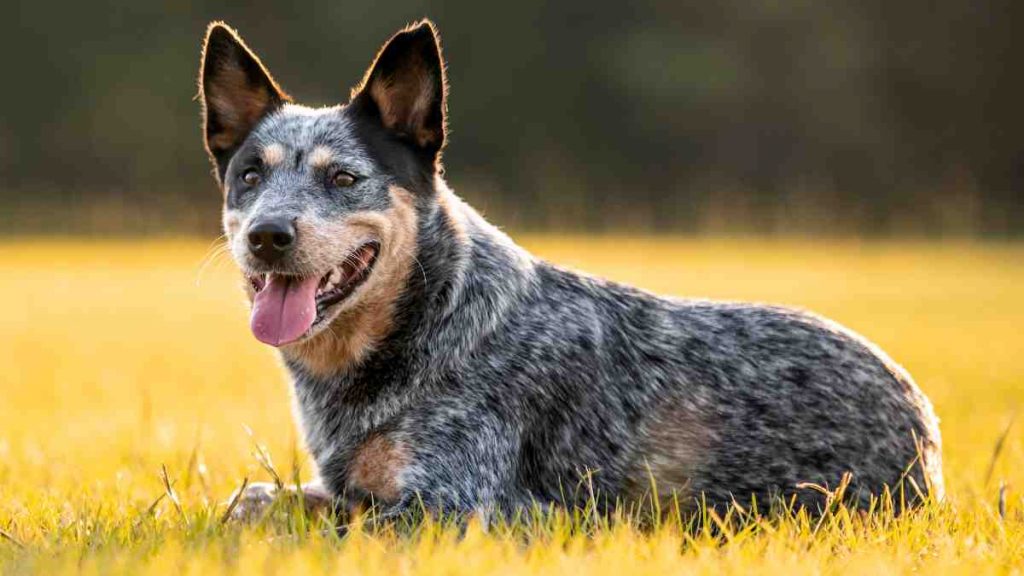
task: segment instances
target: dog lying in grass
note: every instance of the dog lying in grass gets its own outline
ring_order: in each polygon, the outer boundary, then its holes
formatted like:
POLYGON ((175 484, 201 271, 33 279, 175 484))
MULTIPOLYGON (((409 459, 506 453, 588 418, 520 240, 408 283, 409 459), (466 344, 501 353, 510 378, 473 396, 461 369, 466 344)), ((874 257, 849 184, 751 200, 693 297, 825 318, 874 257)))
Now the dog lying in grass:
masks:
MULTIPOLYGON (((646 502, 688 510, 781 499, 813 510, 823 507, 827 491, 800 489, 802 483, 834 487, 844 480, 846 500, 864 507, 885 490, 898 491, 909 504, 943 496, 940 432, 931 405, 904 370, 862 337, 813 314, 780 307, 666 298, 561 268, 533 257, 456 196, 442 178, 441 155, 446 139, 446 71, 434 25, 426 20, 400 31, 386 43, 345 105, 314 109, 294 104, 236 32, 220 22, 209 26, 199 77, 206 143, 224 199, 223 225, 252 306, 251 327, 255 338, 277 348, 293 380, 297 417, 321 480, 304 488, 306 502, 353 510, 372 503, 385 518, 420 506, 437 513, 509 514, 535 504, 573 506, 592 501, 602 510, 646 502)), ((278 495, 276 486, 258 484, 239 494, 232 512, 239 517, 256 515, 278 495)))

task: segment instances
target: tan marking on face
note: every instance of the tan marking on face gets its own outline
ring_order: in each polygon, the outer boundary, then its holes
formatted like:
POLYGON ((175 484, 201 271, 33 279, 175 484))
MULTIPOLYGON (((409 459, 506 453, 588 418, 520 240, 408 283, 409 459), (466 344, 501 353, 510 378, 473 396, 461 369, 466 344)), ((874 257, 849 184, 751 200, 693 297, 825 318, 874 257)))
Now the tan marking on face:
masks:
POLYGON ((382 434, 372 434, 364 443, 357 448, 352 459, 348 483, 349 488, 357 489, 370 493, 376 501, 393 502, 399 499, 402 486, 400 475, 409 462, 410 458, 407 448, 404 444, 394 441, 382 434))
POLYGON ((400 187, 391 187, 392 206, 385 212, 371 211, 354 214, 335 224, 304 227, 302 218, 298 224, 304 251, 321 255, 320 269, 329 269, 367 240, 378 239, 381 247, 376 263, 369 277, 351 298, 359 298, 354 304, 341 312, 328 328, 311 338, 282 348, 285 354, 302 364, 305 370, 315 375, 324 377, 337 374, 363 359, 391 330, 395 303, 405 288, 407 280, 413 270, 418 227, 413 195, 400 187))
POLYGON ((286 151, 283 145, 279 143, 273 143, 264 147, 261 151, 261 156, 265 164, 272 167, 279 165, 285 161, 286 151))
POLYGON ((690 479, 694 471, 701 461, 709 438, 707 430, 703 424, 701 415, 695 407, 676 400, 662 407, 643 427, 637 453, 625 490, 628 500, 650 502, 652 488, 656 487, 657 495, 663 510, 668 512, 676 500, 682 510, 686 511, 695 505, 690 479))
POLYGON ((335 158, 333 151, 328 146, 317 145, 312 151, 309 156, 308 161, 309 166, 313 168, 325 168, 329 166, 334 162, 335 158))

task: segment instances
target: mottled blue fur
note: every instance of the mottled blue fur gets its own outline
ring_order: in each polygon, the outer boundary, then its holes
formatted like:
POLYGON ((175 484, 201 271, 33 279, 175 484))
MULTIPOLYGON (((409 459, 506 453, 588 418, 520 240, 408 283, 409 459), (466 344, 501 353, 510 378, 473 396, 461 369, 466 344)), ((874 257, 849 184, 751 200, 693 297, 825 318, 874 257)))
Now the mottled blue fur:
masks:
MULTIPOLYGON (((818 491, 796 488, 806 482, 836 487, 845 472, 853 473, 848 498, 864 506, 885 488, 900 489, 909 477, 908 500, 928 490, 942 497, 941 442, 934 410, 907 373, 865 339, 813 314, 775 306, 666 298, 561 268, 531 256, 452 194, 439 175, 440 134, 401 116, 396 127, 389 125, 387 93, 370 101, 373 74, 350 105, 317 111, 273 102, 237 143, 210 149, 225 185, 227 210, 244 222, 267 210, 337 220, 357 211, 389 211, 395 187, 410 193, 415 211, 414 266, 391 287, 395 300, 387 332, 353 363, 339 357, 337 371, 311 370, 301 353, 286 347, 281 352, 291 374, 303 433, 329 494, 350 502, 372 499, 394 514, 421 502, 434 511, 511 511, 534 503, 574 505, 595 494, 601 506, 647 499, 654 478, 660 498, 675 497, 688 509, 702 499, 713 505, 784 497, 815 508, 823 502, 818 491), (359 452, 375 438, 400 449, 400 466, 380 456, 395 492, 375 493, 352 481, 359 452), (233 184, 241 167, 272 142, 299 156, 268 173, 262 189, 245 196, 233 184), (339 195, 324 188, 321 176, 301 161, 317 145, 330 147, 341 166, 360 174, 360 187, 339 195)), ((427 78, 424 99, 443 112, 444 104, 429 79, 443 83, 443 70, 435 67, 414 78, 427 78)), ((392 45, 426 29, 424 24, 397 35, 392 45)), ((218 111, 208 102, 208 126, 218 111)), ((425 55, 408 60, 420 66, 425 55)), ((311 338, 331 338, 329 330, 311 338)), ((219 89, 206 80, 206 92, 219 89)))
POLYGON ((938 485, 939 434, 930 405, 905 372, 857 336, 811 314, 778 307, 662 298, 625 286, 574 273, 523 255, 505 236, 473 217, 467 245, 446 231, 445 214, 434 211, 435 222, 423 228, 418 253, 429 282, 411 274, 395 334, 359 367, 327 380, 304 373, 299 363, 289 363, 303 415, 325 483, 337 493, 344 492, 346 456, 367 434, 383 429, 413 446, 415 465, 406 473, 403 506, 419 497, 431 507, 465 510, 493 504, 506 506, 564 501, 565 496, 589 494, 576 488, 584 471, 591 471, 596 492, 612 499, 636 497, 635 486, 645 483, 641 433, 665 403, 693 413, 709 438, 688 475, 687 497, 704 496, 711 504, 797 493, 802 501, 818 500, 818 492, 795 490, 800 481, 837 486, 844 472, 853 472, 852 493, 864 504, 885 486, 896 487, 917 456, 919 438, 930 471, 927 480, 921 466, 912 467, 918 486, 938 485))

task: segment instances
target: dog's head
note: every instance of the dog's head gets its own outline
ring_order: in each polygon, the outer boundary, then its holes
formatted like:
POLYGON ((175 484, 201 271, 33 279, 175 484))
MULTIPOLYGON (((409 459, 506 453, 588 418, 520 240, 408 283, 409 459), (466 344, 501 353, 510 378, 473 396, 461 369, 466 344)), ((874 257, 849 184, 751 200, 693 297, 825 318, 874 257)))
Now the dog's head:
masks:
POLYGON ((233 29, 216 22, 208 28, 199 77, 206 145, 224 196, 224 227, 232 254, 247 279, 246 287, 252 303, 252 330, 259 340, 277 346, 313 339, 341 313, 396 289, 394 284, 403 280, 415 247, 417 207, 430 201, 445 139, 446 89, 444 67, 434 26, 426 20, 397 33, 387 42, 346 104, 318 110, 295 105, 233 29))

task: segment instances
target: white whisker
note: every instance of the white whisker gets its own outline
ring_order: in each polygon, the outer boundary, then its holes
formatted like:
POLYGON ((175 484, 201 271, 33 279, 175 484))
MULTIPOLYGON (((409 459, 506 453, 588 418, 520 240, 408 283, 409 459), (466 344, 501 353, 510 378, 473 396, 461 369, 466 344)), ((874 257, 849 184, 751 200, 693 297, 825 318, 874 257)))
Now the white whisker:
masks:
POLYGON ((226 240, 226 235, 222 234, 212 242, 210 246, 208 247, 204 256, 200 261, 196 271, 195 282, 196 287, 201 285, 202 276, 206 269, 217 261, 221 257, 228 253, 230 249, 226 240))

